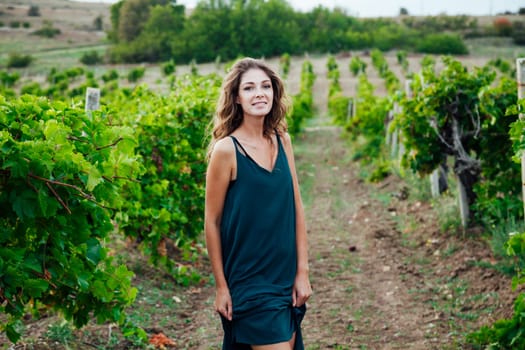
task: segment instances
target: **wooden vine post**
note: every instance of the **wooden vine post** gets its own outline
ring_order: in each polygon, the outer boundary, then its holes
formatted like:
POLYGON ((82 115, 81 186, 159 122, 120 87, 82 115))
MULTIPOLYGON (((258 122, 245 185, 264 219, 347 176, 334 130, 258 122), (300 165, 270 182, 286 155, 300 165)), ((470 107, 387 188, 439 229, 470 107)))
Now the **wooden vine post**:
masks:
POLYGON ((85 111, 87 112, 95 110, 98 110, 100 107, 100 89, 96 88, 88 87, 86 91, 85 107, 85 111))
POLYGON ((466 191, 464 186, 459 177, 457 177, 457 182, 458 198, 460 210, 461 222, 463 227, 467 227, 470 215, 470 211, 468 203, 468 199, 466 191))
MULTIPOLYGON (((525 98, 525 58, 519 58, 516 60, 517 72, 518 100, 525 98)), ((521 164, 522 186, 522 190, 524 209, 525 214, 525 152, 521 154, 521 164)), ((518 117, 522 120, 525 116, 521 113, 518 117)))

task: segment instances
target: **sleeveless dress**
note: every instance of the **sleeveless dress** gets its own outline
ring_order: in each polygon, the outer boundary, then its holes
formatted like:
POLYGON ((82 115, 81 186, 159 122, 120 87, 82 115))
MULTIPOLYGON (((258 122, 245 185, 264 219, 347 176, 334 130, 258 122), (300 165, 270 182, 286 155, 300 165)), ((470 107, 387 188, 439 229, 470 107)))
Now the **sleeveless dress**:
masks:
POLYGON ((292 294, 297 266, 295 206, 292 176, 281 140, 277 133, 278 153, 274 168, 270 171, 257 164, 234 136, 230 136, 235 145, 237 164, 237 178, 230 183, 225 200, 221 223, 221 240, 224 271, 232 299, 233 316, 231 322, 221 316, 224 333, 223 350, 238 350, 251 349, 248 345, 264 345, 289 341, 296 331, 296 343, 294 350, 304 350, 300 328, 300 324, 306 311, 306 306, 297 308, 292 306, 292 294))

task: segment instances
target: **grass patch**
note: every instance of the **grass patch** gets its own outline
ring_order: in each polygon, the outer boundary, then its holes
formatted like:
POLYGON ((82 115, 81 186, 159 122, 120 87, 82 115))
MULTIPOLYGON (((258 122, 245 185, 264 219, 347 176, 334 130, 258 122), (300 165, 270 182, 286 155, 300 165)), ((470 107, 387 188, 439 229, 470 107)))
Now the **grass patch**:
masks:
MULTIPOLYGON (((81 57, 87 52, 96 52, 102 57, 105 55, 108 45, 102 45, 98 44, 83 47, 50 49, 36 52, 29 52, 35 61, 27 68, 24 70, 25 74, 35 75, 40 74, 47 74, 50 69, 59 65, 61 70, 82 65, 80 62, 81 57)), ((0 55, 0 67, 4 67, 7 65, 8 55, 0 55)), ((22 52, 27 53, 28 51, 14 48, 10 50, 8 49, 2 52, 22 52)))
POLYGON ((469 51, 469 54, 473 56, 478 56, 492 58, 498 58, 505 57, 513 61, 513 63, 516 58, 525 56, 525 48, 522 46, 515 45, 511 38, 499 37, 485 37, 481 38, 466 39, 465 43, 469 51))

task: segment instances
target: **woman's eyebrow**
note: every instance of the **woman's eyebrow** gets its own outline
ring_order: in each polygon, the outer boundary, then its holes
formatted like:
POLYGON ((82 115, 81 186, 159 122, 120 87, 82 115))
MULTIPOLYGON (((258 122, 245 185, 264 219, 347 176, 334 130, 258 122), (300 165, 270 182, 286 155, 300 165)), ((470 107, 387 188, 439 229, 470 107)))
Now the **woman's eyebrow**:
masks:
MULTIPOLYGON (((247 82, 242 82, 241 85, 254 84, 256 83, 252 81, 245 81, 247 82)), ((264 83, 271 82, 271 80, 270 79, 266 79, 264 80, 263 80, 259 83, 264 83)))

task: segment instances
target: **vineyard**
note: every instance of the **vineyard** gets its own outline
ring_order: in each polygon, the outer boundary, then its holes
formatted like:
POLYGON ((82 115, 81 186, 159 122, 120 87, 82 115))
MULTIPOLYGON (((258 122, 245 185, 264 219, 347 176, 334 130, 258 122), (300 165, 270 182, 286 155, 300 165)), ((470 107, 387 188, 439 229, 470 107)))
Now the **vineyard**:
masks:
MULTIPOLYGON (((517 66, 514 58, 410 54, 403 50, 386 52, 375 49, 322 55, 276 56, 265 60, 284 77, 293 108, 287 117, 294 144, 309 233, 311 279, 314 291, 304 323, 306 349, 502 349, 525 348, 524 292, 525 236, 520 160, 525 149, 525 124, 520 115, 525 110, 525 99, 519 100, 517 76, 525 77, 525 66, 517 66)), ((222 77, 233 61, 180 65, 170 60, 162 64, 55 67, 35 74, 16 69, 0 70, 0 349, 220 349, 221 339, 220 321, 212 309, 214 293, 212 277, 203 240, 205 158, 209 129, 222 77), (95 89, 95 100, 86 99, 87 88, 95 89)))

